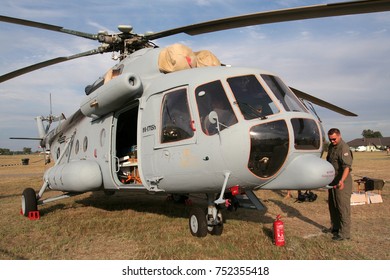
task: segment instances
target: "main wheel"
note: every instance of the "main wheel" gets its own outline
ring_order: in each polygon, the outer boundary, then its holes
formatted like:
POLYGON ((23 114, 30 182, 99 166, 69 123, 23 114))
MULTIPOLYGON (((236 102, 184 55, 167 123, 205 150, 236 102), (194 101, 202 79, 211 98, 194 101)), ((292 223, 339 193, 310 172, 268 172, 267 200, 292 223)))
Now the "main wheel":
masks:
POLYGON ((212 234, 210 235, 214 235, 218 236, 222 235, 223 229, 223 219, 221 211, 218 210, 217 218, 218 220, 218 224, 215 225, 210 227, 209 225, 208 229, 208 233, 212 234))
POLYGON ((204 211, 202 209, 198 208, 192 208, 190 212, 189 223, 189 225, 190 231, 193 236, 200 237, 204 237, 207 235, 208 231, 206 215, 204 211))
POLYGON ((23 191, 22 198, 22 212, 24 216, 28 217, 30 211, 37 211, 37 200, 35 191, 31 188, 27 188, 23 191))
POLYGON ((212 235, 218 236, 222 235, 223 229, 223 224, 219 224, 214 226, 213 227, 211 231, 208 232, 212 235))

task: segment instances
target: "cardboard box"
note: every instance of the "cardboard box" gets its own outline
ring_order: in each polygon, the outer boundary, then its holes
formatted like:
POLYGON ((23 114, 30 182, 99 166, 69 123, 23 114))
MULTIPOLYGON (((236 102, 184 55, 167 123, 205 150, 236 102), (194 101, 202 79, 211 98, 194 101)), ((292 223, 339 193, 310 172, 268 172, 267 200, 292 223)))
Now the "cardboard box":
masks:
POLYGON ((367 198, 370 203, 383 203, 382 195, 378 194, 371 192, 366 192, 367 198))
POLYGON ((364 193, 359 192, 355 192, 351 194, 351 205, 361 205, 375 203, 383 203, 383 200, 381 195, 373 192, 362 192, 364 193))
POLYGON ((369 204, 370 202, 367 198, 366 193, 361 193, 355 192, 351 194, 351 205, 360 205, 369 204))

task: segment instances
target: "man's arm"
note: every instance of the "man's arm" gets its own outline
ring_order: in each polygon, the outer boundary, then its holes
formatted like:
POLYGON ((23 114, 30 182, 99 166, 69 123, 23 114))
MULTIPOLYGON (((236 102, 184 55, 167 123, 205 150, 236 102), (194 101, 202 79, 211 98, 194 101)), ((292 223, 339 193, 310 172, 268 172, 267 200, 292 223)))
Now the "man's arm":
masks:
POLYGON ((344 168, 343 172, 342 177, 339 182, 337 186, 335 187, 341 190, 344 188, 344 182, 347 177, 348 176, 350 172, 350 168, 349 167, 345 167, 347 168, 344 168))

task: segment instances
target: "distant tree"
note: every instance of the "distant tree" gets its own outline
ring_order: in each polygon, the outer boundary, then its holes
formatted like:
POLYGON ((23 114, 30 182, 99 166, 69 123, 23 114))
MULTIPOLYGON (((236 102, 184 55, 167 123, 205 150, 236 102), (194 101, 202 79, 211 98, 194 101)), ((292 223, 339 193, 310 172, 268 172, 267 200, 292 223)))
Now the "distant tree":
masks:
POLYGON ((362 136, 365 138, 381 138, 384 136, 382 136, 381 132, 378 131, 374 131, 370 129, 365 129, 364 131, 363 129, 362 136))
POLYGON ((12 153, 9 149, 1 148, 0 149, 0 155, 11 155, 12 153))
POLYGON ((31 154, 31 150, 33 149, 26 147, 24 147, 23 150, 23 154, 31 154))

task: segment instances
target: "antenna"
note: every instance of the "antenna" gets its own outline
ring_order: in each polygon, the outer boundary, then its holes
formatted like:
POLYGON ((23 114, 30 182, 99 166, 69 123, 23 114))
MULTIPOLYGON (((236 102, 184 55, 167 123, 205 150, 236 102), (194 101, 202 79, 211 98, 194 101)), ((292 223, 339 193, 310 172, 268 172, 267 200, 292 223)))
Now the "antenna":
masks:
POLYGON ((52 115, 52 96, 50 92, 49 96, 50 100, 50 118, 52 115))

